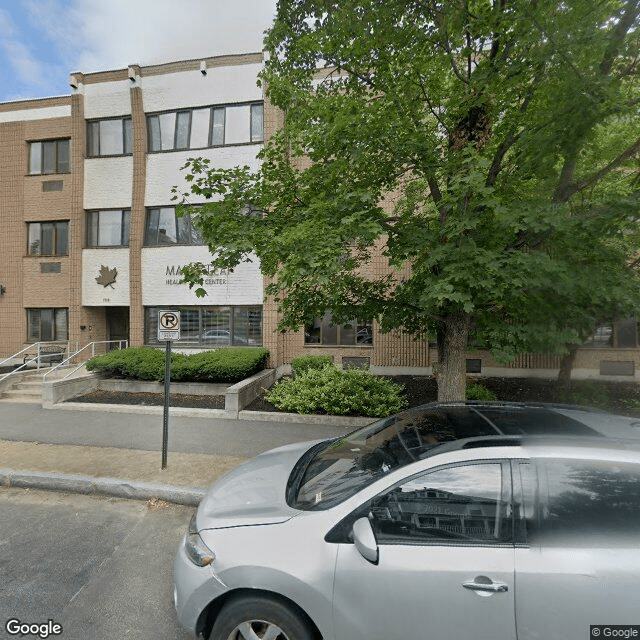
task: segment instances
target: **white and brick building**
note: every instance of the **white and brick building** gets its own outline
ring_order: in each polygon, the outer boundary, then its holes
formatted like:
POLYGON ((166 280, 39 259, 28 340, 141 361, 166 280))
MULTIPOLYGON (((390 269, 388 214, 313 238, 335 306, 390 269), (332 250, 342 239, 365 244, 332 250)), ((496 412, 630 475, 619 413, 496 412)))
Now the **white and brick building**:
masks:
MULTIPOLYGON (((262 344, 270 349, 272 366, 286 364, 301 353, 328 353, 337 364, 366 363, 379 370, 396 373, 429 372, 436 355, 433 344, 396 333, 382 335, 374 321, 336 328, 327 316, 302 332, 282 334, 276 331, 278 316, 273 301, 263 301, 264 285, 258 262, 243 263, 231 273, 212 271, 204 282, 209 295, 199 298, 179 282, 179 267, 193 261, 209 262, 209 253, 186 218, 177 219, 171 197, 171 187, 185 184, 181 168, 188 157, 205 156, 214 167, 259 166, 256 157, 264 141, 282 122, 282 114, 269 105, 256 81, 264 60, 260 52, 177 62, 70 76, 71 95, 0 104, 0 292, 0 356, 5 358, 36 341, 72 340, 82 346, 94 341, 128 339, 131 345, 156 345, 157 311, 161 308, 179 309, 182 314, 182 337, 176 348, 191 349, 262 344)), ((636 379, 640 355, 635 319, 603 326, 579 352, 574 369, 584 377, 636 379)), ((560 364, 557 358, 525 354, 500 373, 552 375, 560 364)), ((497 366, 486 353, 469 353, 469 368, 484 373, 497 372, 497 366)), ((382 255, 370 265, 376 273, 388 269, 382 255)))

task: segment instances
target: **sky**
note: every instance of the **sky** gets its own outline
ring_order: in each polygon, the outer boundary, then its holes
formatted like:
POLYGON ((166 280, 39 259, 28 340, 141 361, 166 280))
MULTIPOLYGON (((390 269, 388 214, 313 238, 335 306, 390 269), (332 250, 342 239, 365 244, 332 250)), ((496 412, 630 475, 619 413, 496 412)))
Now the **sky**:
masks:
POLYGON ((69 74, 73 72, 90 72, 124 68, 131 64, 149 65, 165 62, 226 54, 261 51, 264 33, 274 18, 276 0, 1 0, 0 5, 0 102, 70 94, 69 74))

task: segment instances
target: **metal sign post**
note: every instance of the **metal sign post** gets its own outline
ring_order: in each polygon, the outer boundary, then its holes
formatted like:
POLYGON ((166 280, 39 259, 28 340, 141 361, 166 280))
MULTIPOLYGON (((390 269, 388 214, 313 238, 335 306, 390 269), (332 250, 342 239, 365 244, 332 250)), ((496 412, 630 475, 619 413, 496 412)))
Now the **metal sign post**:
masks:
POLYGON ((180 339, 180 312, 170 311, 159 311, 158 320, 158 341, 165 341, 166 346, 165 357, 164 403, 163 420, 163 428, 162 459, 161 468, 165 469, 167 464, 168 429, 170 388, 171 358, 171 341, 180 339))

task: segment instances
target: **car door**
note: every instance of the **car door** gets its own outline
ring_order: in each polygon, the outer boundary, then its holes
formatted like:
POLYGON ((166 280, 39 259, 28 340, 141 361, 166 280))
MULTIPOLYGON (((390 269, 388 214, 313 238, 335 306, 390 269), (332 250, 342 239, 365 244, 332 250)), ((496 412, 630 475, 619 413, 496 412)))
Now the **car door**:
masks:
POLYGON ((517 506, 515 563, 516 573, 516 622, 519 640, 581 640, 603 636, 631 637, 617 632, 616 626, 629 627, 640 623, 640 465, 615 459, 603 460, 568 458, 564 459, 535 459, 517 464, 513 475, 517 506))
POLYGON ((444 466, 416 476, 390 488, 355 512, 335 529, 345 532, 359 516, 366 514, 373 530, 378 547, 378 563, 374 564, 363 557, 354 544, 344 539, 338 546, 333 603, 336 638, 378 640, 487 638, 500 640, 515 639, 514 596, 514 551, 512 543, 512 527, 509 465, 499 461, 444 466))

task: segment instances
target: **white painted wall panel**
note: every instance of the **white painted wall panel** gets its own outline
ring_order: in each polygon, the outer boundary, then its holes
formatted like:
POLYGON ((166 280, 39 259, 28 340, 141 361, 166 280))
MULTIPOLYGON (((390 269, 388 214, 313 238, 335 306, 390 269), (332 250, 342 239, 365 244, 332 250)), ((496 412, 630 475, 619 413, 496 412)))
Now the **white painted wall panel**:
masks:
POLYGON ((116 249, 85 249, 82 253, 82 306, 130 306, 129 282, 130 278, 129 265, 129 248, 120 248, 116 249), (97 282, 95 278, 100 278, 103 266, 110 271, 110 276, 105 279, 101 278, 106 284, 97 282), (115 277, 115 282, 107 282, 115 277))
POLYGON ((46 119, 71 116, 71 109, 70 105, 58 106, 9 111, 0 111, 0 123, 16 122, 46 119))
POLYGON ((88 209, 111 208, 127 208, 131 207, 133 175, 133 159, 130 155, 125 157, 103 158, 89 158, 84 160, 84 172, 85 182, 83 208, 88 209))
POLYGON ((211 256, 206 246, 181 246, 173 247, 143 248, 142 253, 142 297, 144 306, 174 305, 261 305, 263 301, 263 281, 257 257, 250 263, 242 263, 231 273, 212 273, 210 277, 206 278, 204 287, 209 294, 203 298, 198 298, 188 286, 178 283, 181 277, 178 271, 181 266, 196 261, 206 263, 210 262, 211 256))
POLYGON ((208 149, 161 153, 147 154, 147 167, 145 201, 145 206, 166 206, 171 204, 171 188, 175 185, 184 190, 188 189, 188 184, 184 179, 185 172, 180 169, 189 157, 205 157, 211 159, 211 166, 221 168, 230 168, 247 165, 256 172, 260 166, 260 161, 255 157, 263 146, 260 144, 222 147, 208 149))
POLYGON ((123 80, 84 85, 84 111, 86 119, 104 118, 131 114, 131 110, 130 89, 132 84, 130 80, 123 80))
POLYGON ((205 76, 198 70, 186 71, 142 78, 143 104, 146 113, 188 107, 262 100, 262 89, 256 85, 257 76, 262 67, 262 64, 243 64, 224 67, 209 68, 205 76))

